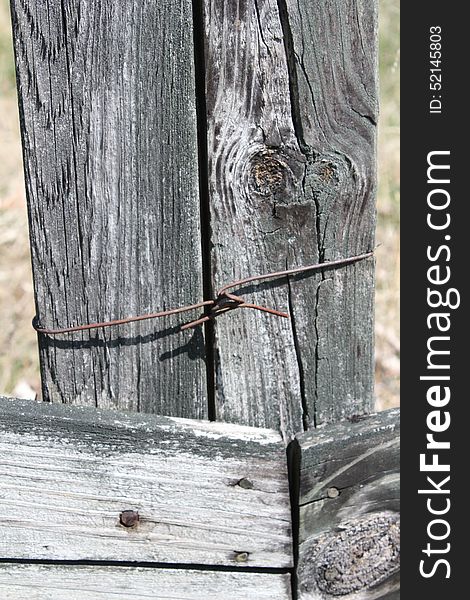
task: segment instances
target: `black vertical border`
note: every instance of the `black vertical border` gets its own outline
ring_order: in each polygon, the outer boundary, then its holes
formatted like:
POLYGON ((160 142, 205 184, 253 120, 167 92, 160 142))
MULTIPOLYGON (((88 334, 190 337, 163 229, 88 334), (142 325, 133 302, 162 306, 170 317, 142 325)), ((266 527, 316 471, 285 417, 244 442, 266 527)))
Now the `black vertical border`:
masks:
MULTIPOLYGON (((466 19, 458 13, 456 4, 432 0, 424 3, 401 3, 401 257, 402 278, 401 287, 401 339, 402 485, 402 598, 446 598, 445 594, 454 593, 453 597, 465 597, 468 527, 464 511, 468 504, 466 491, 470 438, 467 406, 470 399, 463 382, 468 353, 467 338, 470 332, 467 303, 469 270, 468 266, 470 233, 466 233, 470 198, 464 182, 470 167, 466 165, 468 152, 462 143, 467 134, 467 108, 469 101, 466 96, 470 32, 466 19), (446 408, 451 414, 450 429, 435 438, 451 441, 451 449, 439 453, 441 462, 450 462, 450 511, 442 517, 447 519, 451 528, 449 538, 440 542, 428 539, 427 526, 434 517, 426 509, 427 496, 418 494, 418 489, 429 488, 425 477, 433 474, 420 472, 419 455, 426 451, 427 417, 432 408, 426 401, 426 390, 431 383, 420 381, 420 376, 426 374, 428 337, 437 334, 427 328, 427 317, 433 310, 427 306, 427 270, 433 264, 426 257, 428 245, 437 248, 442 244, 448 244, 451 252, 450 261, 438 260, 440 266, 450 265, 451 279, 447 287, 457 288, 461 296, 460 308, 454 310, 442 308, 437 310, 449 312, 452 323, 449 333, 451 339, 447 346, 451 354, 442 358, 443 363, 450 362, 450 378, 451 400, 446 408), (427 195, 431 188, 427 181, 427 154, 437 150, 450 150, 450 186, 445 186, 451 195, 449 230, 442 232, 434 231, 427 226, 427 195), (442 27, 442 91, 430 91, 430 27, 442 27), (451 577, 446 579, 447 567, 440 563, 432 577, 424 578, 420 573, 420 561, 425 559, 425 570, 430 572, 438 558, 449 560, 451 577), (442 114, 429 114, 429 103, 433 95, 441 95, 442 114), (428 541, 434 549, 441 549, 450 542, 450 552, 441 554, 424 555, 428 541), (451 240, 444 240, 444 235, 451 235, 451 240)), ((435 481, 441 481, 446 474, 436 472, 435 481)))

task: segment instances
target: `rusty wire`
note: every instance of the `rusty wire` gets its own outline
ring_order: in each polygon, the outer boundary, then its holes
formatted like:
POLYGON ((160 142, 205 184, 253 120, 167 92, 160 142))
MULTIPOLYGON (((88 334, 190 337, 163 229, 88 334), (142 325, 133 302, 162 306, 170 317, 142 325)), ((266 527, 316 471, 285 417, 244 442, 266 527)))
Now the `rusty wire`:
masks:
POLYGON ((55 329, 43 328, 38 323, 36 316, 33 320, 33 327, 39 334, 48 335, 56 335, 114 326, 150 319, 159 318, 202 308, 210 307, 210 311, 199 318, 181 326, 180 330, 190 329, 215 318, 224 313, 241 308, 248 308, 268 313, 279 317, 290 318, 287 313, 263 306, 247 302, 240 296, 228 291, 233 288, 242 286, 248 283, 299 274, 321 269, 342 266, 372 257, 375 252, 371 251, 360 255, 274 272, 251 276, 231 282, 219 289, 215 298, 194 304, 158 312, 95 323, 91 323, 55 329))

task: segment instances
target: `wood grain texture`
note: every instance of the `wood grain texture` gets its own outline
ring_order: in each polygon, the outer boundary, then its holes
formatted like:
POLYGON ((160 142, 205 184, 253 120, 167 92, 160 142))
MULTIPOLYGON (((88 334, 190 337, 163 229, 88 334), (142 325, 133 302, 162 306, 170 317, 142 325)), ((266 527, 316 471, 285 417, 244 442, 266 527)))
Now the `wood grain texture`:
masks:
POLYGON ((164 563, 288 568, 292 566, 291 520, 285 451, 279 432, 231 425, 58 405, 2 399, 0 405, 0 503, 2 518, 0 533, 0 557, 13 559, 146 561, 164 563), (123 527, 120 514, 128 509, 138 512, 140 519, 134 527, 123 527))
MULTIPOLYGON (((276 0, 220 2, 216 0, 206 0, 205 5, 207 64, 206 86, 208 119, 209 183, 213 251, 212 264, 214 289, 229 281, 254 274, 285 269, 289 261, 298 223, 294 213, 299 207, 298 181, 302 178, 305 160, 298 146, 291 117, 288 72, 276 0)), ((238 311, 217 321, 215 326, 216 412, 218 419, 281 429, 286 440, 302 428, 302 403, 299 370, 291 321, 250 311, 238 311)), ((285 310, 289 303, 286 281, 281 284, 257 285, 244 290, 244 296, 264 305, 285 310)))
POLYGON ((339 596, 348 600, 371 600, 377 598, 398 598, 400 549, 399 532, 400 525, 399 508, 400 487, 399 476, 400 441, 399 434, 399 410, 395 409, 364 418, 356 422, 344 422, 298 436, 300 448, 300 469, 299 594, 299 600, 326 600, 339 596))
MULTIPOLYGON (((337 0, 319 3, 266 0, 224 2, 205 0, 206 82, 208 125, 208 174, 212 240, 212 274, 214 289, 236 278, 355 255, 371 249, 374 243, 376 76, 376 13, 374 0, 337 0)), ((217 320, 215 328, 216 418, 253 425, 280 428, 286 440, 306 428, 354 414, 368 412, 372 404, 373 354, 373 260, 314 275, 285 279, 244 288, 243 296, 262 304, 291 312, 291 321, 249 311, 237 311, 217 320)))
MULTIPOLYGON (((192 10, 191 0, 122 2, 79 0, 32 2, 12 0, 12 11, 37 313, 42 327, 56 328, 125 317, 197 302, 202 298, 202 274, 199 207, 192 10)), ((53 401, 199 418, 207 415, 203 337, 201 331, 176 333, 177 317, 108 329, 39 339, 44 398, 53 401)))
MULTIPOLYGON (((314 207, 317 254, 321 261, 356 255, 375 247, 376 137, 378 106, 377 67, 377 0, 329 0, 313 3, 309 0, 279 0, 290 67, 291 101, 296 131, 307 162, 302 186, 314 207)), ((291 284, 291 306, 297 334, 297 345, 309 418, 307 426, 342 420, 349 416, 371 412, 373 405, 374 356, 373 347, 374 260, 367 260, 345 268, 324 271, 317 278, 317 288, 314 297, 302 281, 291 284)), ((301 250, 299 256, 301 263, 308 258, 301 250)))
POLYGON ((21 565, 0 563, 0 595, 3 600, 22 600, 26 597, 30 600, 138 600, 148 598, 156 600, 225 600, 236 595, 237 600, 287 600, 291 599, 290 586, 290 576, 286 574, 259 574, 205 571, 94 566, 21 565))

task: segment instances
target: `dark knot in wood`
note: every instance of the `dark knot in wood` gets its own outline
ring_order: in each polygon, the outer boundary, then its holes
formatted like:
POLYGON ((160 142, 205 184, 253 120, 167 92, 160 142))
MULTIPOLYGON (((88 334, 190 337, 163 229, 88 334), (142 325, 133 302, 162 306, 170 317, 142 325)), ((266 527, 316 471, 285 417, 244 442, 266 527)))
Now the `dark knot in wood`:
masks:
POLYGON ((340 524, 335 533, 327 533, 313 541, 309 547, 301 549, 302 559, 299 565, 299 578, 302 583, 305 598, 318 598, 318 590, 328 597, 343 596, 377 585, 398 571, 400 563, 400 517, 395 513, 376 513, 340 524))
POLYGON ((264 196, 269 196, 282 191, 286 188, 289 168, 285 162, 281 159, 276 150, 272 149, 267 149, 259 152, 251 158, 250 172, 250 176, 253 188, 258 193, 264 196))

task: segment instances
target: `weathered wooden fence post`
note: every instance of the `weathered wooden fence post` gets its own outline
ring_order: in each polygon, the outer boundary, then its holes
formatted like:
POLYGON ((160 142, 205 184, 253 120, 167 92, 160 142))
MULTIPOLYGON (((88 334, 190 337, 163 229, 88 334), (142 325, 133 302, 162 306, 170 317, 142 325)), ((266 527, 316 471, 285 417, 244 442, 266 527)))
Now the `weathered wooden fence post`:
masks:
MULTIPOLYGON (((38 322, 42 327, 56 328, 115 319, 197 303, 227 283, 249 276, 359 255, 374 249, 375 211, 375 144, 377 113, 377 0, 243 0, 112 1, 69 0, 39 3, 11 0, 38 322)), ((18 448, 40 449, 45 473, 59 468, 54 460, 64 444, 64 460, 79 461, 71 485, 86 479, 91 499, 97 499, 97 485, 107 484, 107 498, 91 510, 72 494, 74 506, 83 519, 97 519, 100 525, 97 546, 83 526, 70 523, 70 506, 60 504, 69 491, 54 480, 51 494, 58 507, 64 540, 52 530, 23 555, 30 524, 19 493, 4 546, 10 560, 82 560, 88 551, 94 561, 137 560, 155 562, 153 575, 140 576, 131 597, 141 598, 146 586, 159 585, 163 593, 179 581, 188 600, 204 597, 204 585, 210 585, 215 600, 231 597, 235 585, 241 598, 289 600, 291 574, 299 600, 325 600, 336 597, 396 599, 398 558, 398 414, 369 415, 373 404, 373 322, 374 260, 370 258, 349 265, 244 286, 239 292, 246 300, 290 312, 290 320, 239 309, 217 317, 205 330, 180 331, 178 317, 56 336, 39 335, 44 400, 233 423, 211 424, 138 415, 126 416, 74 407, 19 407, 0 401, 5 418, 5 451, 17 456, 18 448), (117 509, 137 498, 139 517, 124 533, 117 509), (214 536, 198 547, 211 516, 212 505, 221 511, 214 536), (284 448, 289 445, 292 510, 290 515, 284 448), (267 571, 236 573, 241 565, 267 571), (187 569, 189 563, 205 566, 197 573, 187 569)), ((68 570, 77 585, 102 573, 120 590, 124 571, 100 565, 96 572, 68 570)), ((35 583, 41 577, 36 565, 0 572, 0 592, 11 574, 35 583)), ((65 566, 48 567, 59 588, 65 566)), ((26 485, 30 503, 45 490, 26 485)), ((20 452, 13 465, 24 481, 20 452)))
MULTIPOLYGON (((111 319, 197 302, 203 298, 203 266, 210 258, 213 289, 242 276, 360 254, 373 248, 375 211, 376 29, 375 0, 315 3, 263 0, 252 3, 203 1, 206 65, 197 65, 206 82, 207 130, 207 175, 209 196, 201 201, 210 214, 211 237, 204 244, 211 254, 202 258, 191 0, 159 7, 149 1, 95 4, 70 0, 60 5, 48 2, 34 8, 12 1, 38 320, 44 327, 58 327, 111 319)), ((289 321, 238 310, 215 323, 215 412, 217 419, 280 428, 287 440, 301 430, 371 410, 373 374, 373 259, 313 275, 254 286, 244 293, 292 313, 289 321)), ((198 417, 208 415, 202 330, 175 334, 175 321, 148 322, 54 338, 39 337, 45 399, 198 417)))

